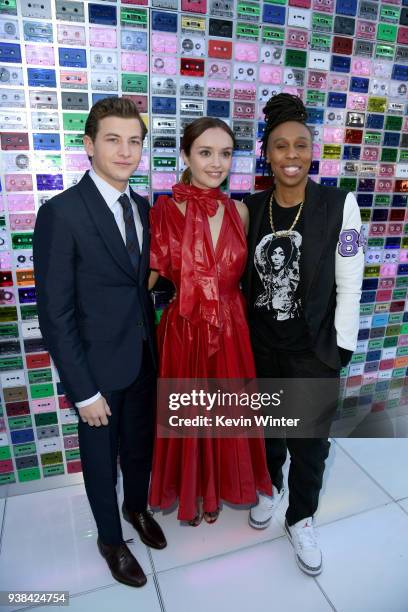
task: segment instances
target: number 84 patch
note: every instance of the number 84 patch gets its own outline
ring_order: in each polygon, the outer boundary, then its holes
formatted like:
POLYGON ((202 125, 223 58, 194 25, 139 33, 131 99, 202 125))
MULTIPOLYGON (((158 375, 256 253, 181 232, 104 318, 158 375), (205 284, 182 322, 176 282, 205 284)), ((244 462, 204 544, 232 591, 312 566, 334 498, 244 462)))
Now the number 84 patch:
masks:
POLYGON ((367 242, 362 225, 360 232, 355 229, 346 229, 341 232, 339 238, 338 249, 338 253, 343 257, 350 257, 356 255, 358 252, 359 247, 362 247, 364 253, 366 250, 367 242))

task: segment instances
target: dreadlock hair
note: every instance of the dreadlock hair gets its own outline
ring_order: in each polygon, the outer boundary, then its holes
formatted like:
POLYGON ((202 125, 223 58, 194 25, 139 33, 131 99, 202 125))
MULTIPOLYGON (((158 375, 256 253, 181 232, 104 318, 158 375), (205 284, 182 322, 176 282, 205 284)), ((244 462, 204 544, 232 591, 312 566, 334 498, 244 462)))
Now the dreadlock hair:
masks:
POLYGON ((261 156, 263 160, 266 156, 267 145, 270 134, 277 126, 285 122, 292 121, 298 122, 306 126, 307 116, 307 111, 301 99, 297 96, 286 93, 281 93, 271 97, 263 109, 265 117, 266 125, 262 139, 261 152, 261 156))

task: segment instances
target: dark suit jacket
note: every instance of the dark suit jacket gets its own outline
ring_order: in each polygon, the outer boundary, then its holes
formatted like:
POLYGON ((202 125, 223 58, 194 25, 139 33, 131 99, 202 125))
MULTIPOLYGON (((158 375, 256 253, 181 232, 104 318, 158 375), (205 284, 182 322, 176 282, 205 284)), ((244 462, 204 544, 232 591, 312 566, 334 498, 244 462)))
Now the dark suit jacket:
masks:
POLYGON ((51 199, 39 209, 34 235, 33 251, 39 322, 46 345, 55 363, 67 394, 74 403, 89 398, 98 392, 125 388, 135 380, 140 369, 143 346, 143 325, 154 355, 153 331, 154 327, 153 306, 147 290, 147 277, 149 269, 149 203, 131 190, 131 195, 137 206, 143 226, 143 248, 138 272, 133 268, 114 216, 87 172, 78 184, 51 199))
MULTIPOLYGON (((306 321, 309 331, 312 349, 321 361, 334 369, 339 369, 341 365, 334 324, 336 301, 335 268, 335 255, 342 223, 344 204, 347 192, 339 189, 319 185, 309 179, 307 184, 303 215, 304 220, 300 264, 300 284, 299 288, 306 321)), ((264 211, 268 207, 272 189, 245 197, 244 202, 248 205, 250 220, 248 243, 248 262, 242 281, 243 290, 248 302, 249 320, 254 316, 252 288, 254 269, 254 254, 264 211)))

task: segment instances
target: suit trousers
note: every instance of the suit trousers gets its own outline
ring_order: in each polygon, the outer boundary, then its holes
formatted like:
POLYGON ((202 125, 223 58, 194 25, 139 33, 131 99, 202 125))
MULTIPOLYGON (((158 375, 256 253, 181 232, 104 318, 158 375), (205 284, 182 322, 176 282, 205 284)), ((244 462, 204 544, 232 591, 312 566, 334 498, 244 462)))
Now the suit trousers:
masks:
MULTIPOLYGON (((271 438, 266 436, 265 440, 267 463, 272 482, 279 491, 283 486, 283 475, 282 468, 286 460, 288 449, 290 454, 290 463, 288 479, 289 497, 289 504, 286 514, 287 524, 292 525, 304 518, 314 515, 317 509, 325 466, 325 461, 329 453, 330 443, 327 437, 312 437, 308 438, 286 437, 271 438)), ((338 389, 339 381, 339 371, 330 368, 319 360, 312 351, 291 352, 269 348, 265 345, 265 340, 256 335, 255 329, 252 333, 252 342, 258 378, 295 378, 304 379, 309 378, 324 379, 329 378, 334 379, 334 389, 338 389)), ((330 413, 333 418, 335 410, 335 405, 330 413)))
POLYGON ((155 370, 148 342, 144 341, 142 364, 136 380, 127 388, 113 391, 101 391, 110 408, 112 416, 108 416, 108 425, 90 426, 79 418, 78 432, 80 453, 86 493, 97 525, 99 537, 104 544, 119 545, 123 540, 120 517, 116 493, 118 452, 123 479, 124 501, 128 510, 138 512, 146 510, 152 460, 154 425, 155 370))

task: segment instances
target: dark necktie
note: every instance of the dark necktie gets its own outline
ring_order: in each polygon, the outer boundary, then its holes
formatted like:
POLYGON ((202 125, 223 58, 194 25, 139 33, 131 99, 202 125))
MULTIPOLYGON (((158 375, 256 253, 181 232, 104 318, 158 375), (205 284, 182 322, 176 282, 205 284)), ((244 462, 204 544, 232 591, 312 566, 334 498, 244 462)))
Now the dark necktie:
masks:
POLYGON ((119 201, 123 209, 123 217, 125 225, 126 246, 133 266, 138 271, 140 260, 140 247, 137 234, 134 217, 132 206, 129 198, 126 194, 122 194, 119 198, 119 201))

